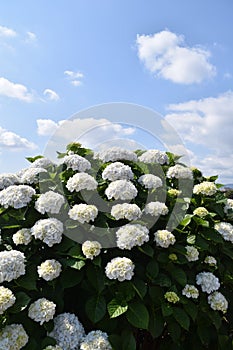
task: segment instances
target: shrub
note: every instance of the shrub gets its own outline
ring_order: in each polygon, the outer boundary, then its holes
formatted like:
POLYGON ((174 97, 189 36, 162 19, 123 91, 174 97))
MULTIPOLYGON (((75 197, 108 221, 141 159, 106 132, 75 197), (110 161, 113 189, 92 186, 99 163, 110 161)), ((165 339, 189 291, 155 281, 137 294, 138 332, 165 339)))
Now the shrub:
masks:
POLYGON ((31 166, 15 175, 9 174, 0 177, 0 220, 1 234, 0 257, 0 349, 48 350, 107 349, 123 350, 156 349, 232 349, 233 309, 233 232, 232 219, 233 205, 220 190, 221 185, 215 183, 216 177, 205 178, 198 169, 190 169, 181 163, 176 155, 154 150, 132 152, 115 148, 96 154, 78 144, 68 144, 66 153, 59 153, 60 164, 56 165, 42 157, 30 158, 31 166))

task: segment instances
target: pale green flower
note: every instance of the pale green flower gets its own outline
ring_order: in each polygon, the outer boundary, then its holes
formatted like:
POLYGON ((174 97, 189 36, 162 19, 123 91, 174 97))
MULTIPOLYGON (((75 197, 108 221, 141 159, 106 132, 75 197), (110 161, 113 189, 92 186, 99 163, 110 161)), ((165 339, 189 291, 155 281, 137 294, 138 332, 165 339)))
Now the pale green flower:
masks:
POLYGON ((166 292, 164 296, 164 297, 168 302, 172 303, 176 304, 175 303, 179 302, 180 298, 178 296, 175 292, 166 292))

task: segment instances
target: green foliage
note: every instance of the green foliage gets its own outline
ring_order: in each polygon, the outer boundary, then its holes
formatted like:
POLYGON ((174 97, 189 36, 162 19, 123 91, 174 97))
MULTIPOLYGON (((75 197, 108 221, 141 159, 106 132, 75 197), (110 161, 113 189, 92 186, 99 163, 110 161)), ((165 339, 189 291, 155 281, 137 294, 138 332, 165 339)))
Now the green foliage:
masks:
MULTIPOLYGON (((169 210, 168 214, 155 217, 144 216, 134 222, 147 224, 149 229, 149 240, 145 243, 124 251, 117 247, 111 230, 129 223, 127 219, 116 220, 110 213, 112 200, 108 201, 104 192, 111 181, 102 179, 102 172, 110 162, 106 163, 94 158, 91 150, 83 148, 79 143, 72 143, 67 146, 67 152, 57 154, 61 159, 70 152, 77 154, 90 160, 92 167, 88 172, 98 180, 97 194, 90 192, 69 192, 66 186, 67 182, 76 172, 63 165, 51 166, 46 174, 31 185, 37 193, 28 205, 20 209, 0 207, 1 251, 19 250, 26 255, 26 273, 15 280, 0 283, 12 291, 16 298, 15 304, 0 315, 0 328, 13 323, 22 323, 29 336, 29 341, 24 350, 41 350, 49 345, 55 345, 56 341, 47 334, 53 327, 53 321, 41 325, 28 318, 28 309, 35 300, 44 297, 56 303, 56 315, 65 312, 75 313, 82 322, 86 330, 101 330, 107 333, 114 350, 175 349, 231 349, 233 333, 233 263, 232 241, 226 240, 215 230, 215 224, 221 222, 230 222, 229 215, 225 212, 226 196, 218 189, 214 195, 196 194, 187 202, 186 189, 177 197, 171 190, 180 190, 180 178, 166 178, 167 169, 176 164, 181 164, 179 156, 168 153, 169 165, 148 164, 121 160, 125 164, 130 166, 134 174, 132 182, 138 190, 138 196, 130 202, 136 204, 143 210, 148 201, 164 201, 169 210), (48 218, 47 214, 40 214, 33 205, 40 195, 41 187, 47 191, 52 190, 65 196, 66 201, 60 213, 51 215, 64 223, 64 233, 61 243, 49 247, 43 242, 35 238, 27 245, 16 246, 12 237, 21 228, 31 228, 38 220, 48 218), (211 272, 221 281, 220 291, 229 303, 226 314, 211 308, 208 302, 208 296, 196 283, 196 275, 202 271, 211 272), (98 217, 92 223, 95 227, 94 231, 87 225, 70 219, 68 215, 69 208, 80 203, 95 204, 100 195, 104 210, 99 211, 98 217), (128 257, 135 265, 133 279, 121 281, 107 278, 105 271, 106 264, 116 257, 128 257), (47 259, 56 259, 62 266, 62 271, 59 276, 51 281, 46 281, 38 276, 38 266, 47 259), (154 233, 158 230, 166 230, 169 219, 173 214, 178 223, 172 232, 175 238, 175 243, 165 247, 158 246, 154 240, 154 233), (82 241, 93 240, 107 243, 110 248, 103 247, 100 254, 92 259, 88 258, 82 250, 82 241), (162 178, 164 186, 155 190, 145 189, 137 180, 142 175, 151 173, 162 178), (199 292, 199 298, 189 298, 181 292, 187 284, 195 285, 199 292), (189 262, 186 256, 186 245, 197 248, 199 253, 198 259, 189 262), (176 303, 170 302, 163 296, 168 292, 175 292, 179 299, 176 303), (208 215, 201 217, 193 213, 197 207, 203 207, 208 210, 208 215), (213 256, 217 262, 216 266, 205 263, 206 256, 213 256), (179 212, 173 213, 175 206, 179 207, 179 212), (71 239, 78 236, 77 242, 71 239)), ((193 169, 194 185, 206 181, 215 182, 217 177, 204 178, 199 169, 193 169)), ((32 162, 42 157, 27 158, 32 162)), ((141 155, 144 151, 137 150, 135 154, 141 155)))

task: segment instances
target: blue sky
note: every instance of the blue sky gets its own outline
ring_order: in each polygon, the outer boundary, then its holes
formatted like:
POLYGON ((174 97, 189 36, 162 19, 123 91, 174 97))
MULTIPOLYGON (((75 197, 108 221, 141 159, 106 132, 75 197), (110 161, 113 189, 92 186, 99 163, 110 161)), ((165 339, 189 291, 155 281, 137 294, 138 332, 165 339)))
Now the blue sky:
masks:
MULTIPOLYGON (((221 182, 233 184, 233 157, 232 153, 233 145, 232 135, 233 125, 233 24, 232 20, 233 4, 231 0, 199 1, 167 0, 159 1, 117 0, 100 0, 38 1, 14 1, 0 3, 0 172, 14 172, 28 165, 23 157, 43 153, 47 143, 53 133, 62 122, 77 112, 95 105, 111 102, 125 102, 138 104, 150 108, 162 114, 165 120, 172 125, 184 143, 193 165, 199 167, 206 175, 219 174, 221 182)), ((117 128, 111 127, 108 137, 117 139, 123 134, 131 138, 138 137, 138 133, 133 133, 125 127, 117 128)))

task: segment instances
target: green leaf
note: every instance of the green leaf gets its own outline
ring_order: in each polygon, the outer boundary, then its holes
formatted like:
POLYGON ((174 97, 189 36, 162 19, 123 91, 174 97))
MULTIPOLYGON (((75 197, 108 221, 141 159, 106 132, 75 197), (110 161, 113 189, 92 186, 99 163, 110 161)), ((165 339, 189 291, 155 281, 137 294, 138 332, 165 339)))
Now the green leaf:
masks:
POLYGON ((181 333, 181 329, 178 323, 173 321, 174 322, 168 322, 168 330, 172 339, 175 342, 173 343, 177 343, 180 339, 181 333))
POLYGON ((144 329, 148 329, 149 321, 149 314, 147 309, 144 304, 138 302, 134 302, 130 304, 126 314, 127 319, 134 327, 144 329))
POLYGON ((187 283, 187 277, 184 271, 176 266, 175 267, 175 268, 170 271, 172 276, 181 286, 185 286, 187 283))
POLYGON ((79 284, 83 277, 83 269, 82 271, 78 271, 75 269, 74 269, 67 267, 61 274, 60 279, 62 286, 65 290, 65 288, 70 288, 78 284, 79 284))
POLYGON ((138 250, 147 255, 151 257, 155 256, 154 255, 154 250, 149 244, 145 244, 142 246, 138 247, 138 250))
POLYGON ((112 334, 108 336, 108 338, 113 350, 118 350, 122 349, 122 339, 120 335, 112 334))
POLYGON ((163 303, 161 306, 162 313, 164 317, 167 317, 172 315, 173 313, 173 309, 171 305, 167 303, 163 303))
POLYGON ((122 334, 123 343, 122 344, 122 350, 136 350, 136 342, 134 337, 132 333, 132 332, 127 331, 123 331, 122 334))
POLYGON ((155 338, 159 337, 162 333, 164 328, 164 324, 165 324, 163 317, 159 311, 157 310, 152 309, 150 312, 149 328, 148 329, 152 336, 155 338))
POLYGON ((26 274, 20 277, 16 280, 17 285, 21 286, 22 287, 27 290, 37 290, 37 281, 38 275, 35 267, 33 265, 26 270, 26 274))
POLYGON ((176 307, 174 307, 173 310, 173 315, 176 320, 181 326, 183 328, 186 330, 189 330, 190 322, 190 320, 187 314, 183 309, 176 307))
POLYGON ((73 258, 70 259, 69 258, 66 262, 66 265, 74 269, 81 270, 81 268, 85 266, 85 262, 82 260, 77 260, 73 258))
POLYGON ((126 302, 122 300, 122 301, 116 299, 112 299, 108 304, 107 306, 108 312, 110 316, 110 318, 114 318, 119 316, 127 311, 128 307, 128 306, 126 302))
POLYGON ((192 319, 194 321, 195 321, 197 316, 198 310, 198 306, 194 303, 192 301, 188 300, 186 304, 183 305, 183 306, 185 310, 189 315, 192 319))
POLYGON ((155 279, 158 275, 159 271, 159 267, 158 263, 154 260, 153 260, 149 262, 146 268, 147 274, 151 279, 155 279))
POLYGON ((96 295, 92 297, 86 302, 85 308, 86 310, 86 314, 87 314, 89 319, 94 323, 96 323, 101 320, 104 316, 106 312, 106 303, 104 297, 100 295, 96 295))
POLYGON ((135 278, 134 280, 133 287, 140 298, 143 300, 143 299, 145 296, 147 292, 147 287, 146 283, 142 280, 135 278))
POLYGON ((209 227, 209 221, 203 219, 195 216, 194 215, 193 219, 197 224, 203 227, 209 227))
POLYGON ((53 346, 55 346, 57 343, 55 339, 51 337, 47 336, 42 340, 41 346, 43 349, 50 345, 53 346))
POLYGON ((193 245, 191 244, 195 244, 196 239, 196 235, 189 235, 187 238, 187 243, 193 245))
POLYGON ((133 285, 132 282, 128 281, 124 281, 120 283, 118 287, 118 292, 123 296, 124 300, 129 301, 133 299, 135 295, 135 290, 133 285))
POLYGON ((18 313, 22 311, 27 307, 31 300, 31 299, 26 293, 22 292, 19 292, 15 294, 16 299, 15 303, 9 310, 9 312, 14 313, 18 313))
POLYGON ((188 226, 191 221, 191 220, 193 216, 194 215, 187 214, 186 216, 185 214, 185 218, 180 222, 180 225, 184 227, 188 226))
POLYGON ((104 281, 104 277, 102 269, 101 269, 94 265, 89 265, 87 269, 87 276, 88 280, 94 289, 98 291, 100 294, 104 289, 105 288, 104 281))
POLYGON ((84 258, 83 257, 81 253, 81 248, 79 244, 75 244, 77 245, 73 247, 68 251, 67 255, 71 256, 71 257, 80 259, 80 257, 84 258))
POLYGON ((170 287, 172 283, 171 284, 171 279, 166 275, 161 273, 154 281, 154 284, 160 285, 162 287, 170 287))

